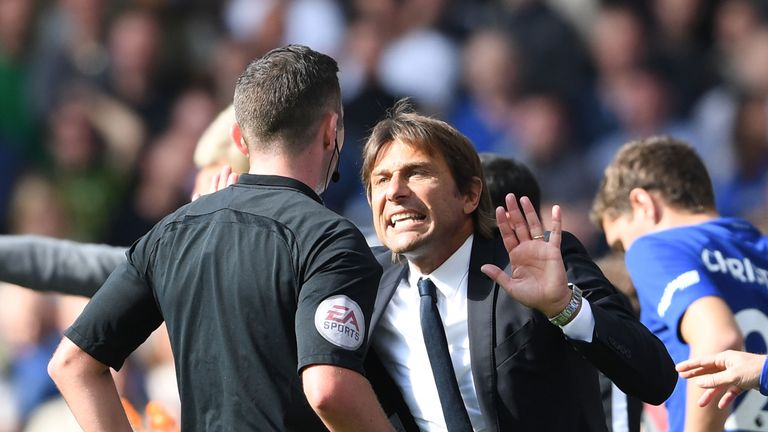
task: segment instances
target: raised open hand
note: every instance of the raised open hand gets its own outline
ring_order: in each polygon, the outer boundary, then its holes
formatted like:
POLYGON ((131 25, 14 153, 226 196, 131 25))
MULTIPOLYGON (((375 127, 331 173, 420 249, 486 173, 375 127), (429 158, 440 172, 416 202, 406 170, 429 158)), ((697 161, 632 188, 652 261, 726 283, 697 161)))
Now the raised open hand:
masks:
POLYGON ((526 197, 520 198, 521 210, 514 195, 509 193, 506 197, 507 210, 500 206, 496 210, 496 219, 505 247, 509 254, 511 274, 506 274, 503 270, 492 264, 482 265, 481 270, 505 289, 510 296, 524 305, 539 310, 548 317, 553 317, 562 311, 570 301, 572 291, 568 288, 565 269, 560 249, 562 232, 560 207, 556 205, 552 207, 552 227, 548 240, 545 240, 545 231, 530 200, 526 197))

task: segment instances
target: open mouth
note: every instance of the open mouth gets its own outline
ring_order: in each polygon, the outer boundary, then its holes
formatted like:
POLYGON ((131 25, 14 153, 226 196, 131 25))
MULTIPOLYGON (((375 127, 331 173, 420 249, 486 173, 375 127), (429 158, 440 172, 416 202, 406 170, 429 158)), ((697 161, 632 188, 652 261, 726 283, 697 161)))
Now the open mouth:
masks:
POLYGON ((396 228, 399 226, 405 226, 419 222, 424 220, 427 216, 414 212, 403 212, 391 216, 389 222, 390 226, 396 228))

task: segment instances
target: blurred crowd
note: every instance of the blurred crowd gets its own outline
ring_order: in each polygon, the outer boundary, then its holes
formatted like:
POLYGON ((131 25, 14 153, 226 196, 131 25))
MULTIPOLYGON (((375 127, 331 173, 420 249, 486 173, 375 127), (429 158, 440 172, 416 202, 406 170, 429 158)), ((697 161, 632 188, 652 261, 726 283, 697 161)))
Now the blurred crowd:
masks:
MULTIPOLYGON (((161 218, 189 200, 196 170, 193 159, 196 141, 215 115, 231 102, 235 79, 250 60, 285 43, 302 43, 338 59, 345 107, 346 140, 340 166, 341 180, 323 196, 328 206, 354 220, 365 233, 370 233, 370 212, 359 181, 360 149, 368 131, 398 97, 410 96, 419 110, 450 122, 470 138, 479 151, 512 156, 529 165, 541 184, 544 210, 555 201, 564 207, 564 228, 576 234, 598 256, 606 248, 586 216, 602 172, 618 147, 629 139, 665 133, 690 142, 699 152, 713 176, 719 213, 725 216, 744 216, 765 229, 768 224, 768 2, 757 0, 237 0, 211 2, 199 0, 0 0, 0 233, 28 233, 128 246, 161 218)), ((0 290, 0 432, 21 429, 57 394, 44 369, 61 331, 82 306, 82 300, 53 298, 6 285, 0 290)), ((123 379, 137 406, 175 391, 170 354, 162 343, 149 347, 123 379)))

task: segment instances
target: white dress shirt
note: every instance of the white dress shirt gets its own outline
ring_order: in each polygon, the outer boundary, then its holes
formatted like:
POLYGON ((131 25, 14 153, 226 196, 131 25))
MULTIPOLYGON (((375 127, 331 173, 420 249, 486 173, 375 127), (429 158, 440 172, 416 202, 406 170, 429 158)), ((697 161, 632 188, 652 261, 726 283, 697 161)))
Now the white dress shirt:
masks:
MULTIPOLYGON (((471 234, 460 248, 440 266, 429 275, 423 275, 409 262, 409 276, 402 279, 382 316, 373 337, 373 344, 387 371, 397 384, 419 428, 424 431, 443 431, 447 429, 421 329, 420 318, 420 298, 416 283, 421 277, 429 277, 437 288, 437 306, 445 329, 449 352, 460 391, 471 422, 475 431, 485 431, 488 424, 480 409, 472 374, 467 315, 467 296, 468 276, 473 238, 471 234)), ((571 322, 562 328, 564 333, 571 338, 591 342, 594 321, 589 303, 584 299, 581 310, 571 322)))

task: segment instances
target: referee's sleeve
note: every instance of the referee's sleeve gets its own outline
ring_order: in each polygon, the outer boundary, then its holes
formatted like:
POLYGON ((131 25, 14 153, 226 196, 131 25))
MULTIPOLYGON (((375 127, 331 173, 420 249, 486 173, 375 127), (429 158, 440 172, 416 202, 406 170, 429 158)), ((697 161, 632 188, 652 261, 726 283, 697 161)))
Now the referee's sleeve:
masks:
POLYGON ((364 373, 363 365, 369 333, 369 327, 382 270, 359 232, 349 223, 349 228, 340 230, 324 238, 321 247, 325 246, 316 256, 315 260, 309 267, 308 277, 300 289, 296 320, 298 367, 299 371, 312 364, 331 364, 364 373))
POLYGON ((162 317, 156 303, 151 289, 132 265, 125 261, 109 277, 103 287, 98 291, 72 326, 65 331, 65 336, 94 358, 114 369, 119 370, 130 353, 134 351, 162 322, 162 317))

